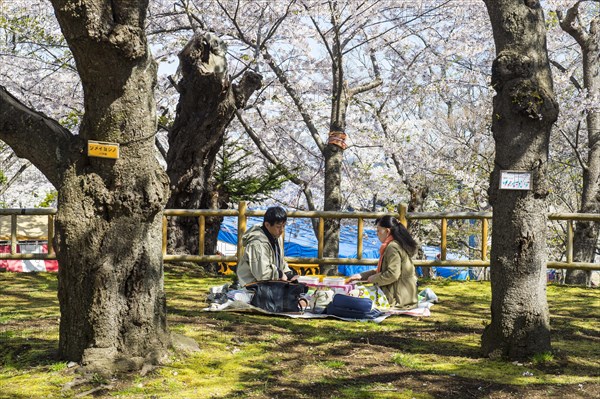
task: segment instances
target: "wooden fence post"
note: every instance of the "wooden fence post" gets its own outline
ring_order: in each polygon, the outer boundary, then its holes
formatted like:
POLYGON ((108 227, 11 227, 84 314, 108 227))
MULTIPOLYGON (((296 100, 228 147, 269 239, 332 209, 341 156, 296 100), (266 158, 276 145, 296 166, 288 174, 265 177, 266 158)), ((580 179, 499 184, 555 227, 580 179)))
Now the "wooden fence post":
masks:
POLYGON ((402 203, 398 205, 398 210, 399 216, 398 220, 403 226, 407 228, 408 227, 407 222, 407 205, 403 203, 402 203))
POLYGON ((357 230, 358 228, 357 235, 357 257, 358 259, 362 259, 363 251, 363 230, 364 232, 363 223, 363 218, 358 218, 358 223, 357 230))
POLYGON ((246 218, 247 202, 245 201, 240 201, 238 211, 238 221, 237 244, 237 262, 239 263, 243 255, 242 237, 246 230, 247 222, 246 218))
POLYGON ((167 256, 167 243, 168 227, 168 223, 167 216, 163 215, 162 222, 162 251, 163 259, 166 254, 167 256))
POLYGON ((51 256, 55 256, 55 252, 53 244, 54 234, 54 215, 49 213, 48 218, 48 254, 51 256))
POLYGON ((198 220, 199 232, 199 255, 202 256, 205 254, 205 217, 202 215, 200 215, 198 220))
POLYGON ((481 259, 484 261, 488 260, 487 259, 488 237, 488 219, 483 217, 482 222, 482 237, 481 248, 482 254, 481 259))
POLYGON ((441 256, 441 260, 445 262, 447 255, 447 219, 442 217, 441 222, 441 256))
POLYGON ((573 261, 573 238, 574 234, 573 225, 573 221, 568 219, 567 224, 567 246, 566 257, 567 263, 572 263, 573 261))

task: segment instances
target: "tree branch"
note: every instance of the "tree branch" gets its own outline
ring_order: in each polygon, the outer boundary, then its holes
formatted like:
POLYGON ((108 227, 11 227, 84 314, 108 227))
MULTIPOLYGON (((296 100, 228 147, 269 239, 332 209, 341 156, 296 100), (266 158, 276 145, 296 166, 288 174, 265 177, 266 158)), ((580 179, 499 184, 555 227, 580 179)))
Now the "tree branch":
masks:
POLYGON ((69 147, 76 137, 56 121, 42 114, 30 109, 9 93, 4 87, 0 86, 0 139, 7 143, 19 157, 27 159, 42 172, 56 188, 60 185, 60 177, 70 156, 69 147))
POLYGON ((26 162, 21 165, 21 166, 17 172, 11 177, 9 181, 0 188, 0 195, 3 195, 13 184, 23 173, 31 164, 30 162, 26 162))
MULTIPOLYGON (((577 90, 581 91, 583 88, 573 74, 571 74, 570 79, 571 82, 577 90)), ((563 73, 568 72, 568 70, 558 62, 554 60, 550 60, 550 63, 553 65, 563 73)))
MULTIPOLYGON (((385 100, 380 107, 375 107, 375 116, 381 127, 383 132, 386 139, 389 139, 390 137, 388 125, 383 115, 384 107, 385 107, 385 100)), ((397 156, 395 152, 392 152, 391 157, 397 172, 399 176, 403 181, 406 185, 406 174, 403 168, 402 168, 400 160, 397 156)))
POLYGON ((267 147, 258 136, 251 126, 247 124, 239 110, 236 110, 236 115, 238 120, 264 157, 273 165, 283 172, 288 179, 301 188, 307 201, 307 204, 310 210, 316 210, 311 190, 307 182, 299 178, 294 174, 290 172, 286 166, 279 162, 277 158, 269 151, 267 147))
POLYGON ((573 37, 578 43, 581 47, 585 47, 585 44, 588 39, 588 35, 583 28, 579 23, 579 6, 583 0, 578 0, 573 6, 568 9, 565 17, 563 19, 563 15, 562 11, 557 11, 557 15, 559 19, 559 23, 562 29, 573 37))
MULTIPOLYGON (((166 160, 168 151, 160 141, 157 135, 155 137, 155 143, 156 147, 159 151, 164 160, 166 160)), ((165 127, 161 126, 161 128, 166 130, 165 127)))
POLYGON ((287 92, 289 94, 300 113, 314 141, 321 152, 325 151, 325 146, 318 132, 318 131, 304 105, 300 97, 292 86, 284 72, 275 63, 268 51, 264 48, 263 52, 263 56, 265 60, 287 92))
MULTIPOLYGON (((334 59, 334 55, 332 50, 327 40, 325 33, 322 32, 317 22, 313 17, 312 15, 309 15, 309 17, 314 26, 322 40, 323 43, 329 55, 332 60, 334 59)), ((305 4, 303 4, 306 11, 309 11, 309 7, 305 4)))
POLYGON ((383 80, 381 79, 379 66, 376 58, 374 50, 370 49, 370 58, 373 65, 374 72, 375 76, 374 80, 368 83, 348 90, 348 96, 351 98, 356 95, 373 89, 381 85, 383 80))
MULTIPOLYGON (((573 143, 569 138, 567 134, 561 129, 559 129, 559 131, 563 136, 576 154, 578 161, 583 170, 587 170, 588 167, 582 155, 578 149, 578 147, 577 143, 573 143)), ((577 135, 578 135, 580 128, 581 123, 579 120, 577 127, 577 135)))

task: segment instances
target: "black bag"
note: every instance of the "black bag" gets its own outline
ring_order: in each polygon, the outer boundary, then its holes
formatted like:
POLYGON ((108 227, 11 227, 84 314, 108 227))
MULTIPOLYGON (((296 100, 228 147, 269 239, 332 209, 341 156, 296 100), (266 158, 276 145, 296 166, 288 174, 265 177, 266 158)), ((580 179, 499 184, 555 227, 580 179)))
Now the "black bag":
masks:
POLYGON ((278 280, 270 280, 266 281, 260 281, 248 284, 244 287, 255 292, 250 304, 270 312, 278 313, 283 312, 297 312, 302 310, 299 302, 301 295, 307 292, 308 288, 305 284, 278 280))
POLYGON ((332 302, 327 306, 327 314, 344 318, 357 319, 374 319, 382 315, 383 313, 377 309, 373 309, 373 301, 369 298, 360 298, 342 294, 336 294, 333 298, 332 302))

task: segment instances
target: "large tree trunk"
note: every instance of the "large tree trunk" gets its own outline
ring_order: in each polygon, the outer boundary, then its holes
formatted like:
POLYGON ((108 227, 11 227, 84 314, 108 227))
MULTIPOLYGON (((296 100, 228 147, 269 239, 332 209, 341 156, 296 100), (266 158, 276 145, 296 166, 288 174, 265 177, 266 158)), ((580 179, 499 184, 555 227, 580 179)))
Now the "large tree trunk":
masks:
POLYGON ((550 331, 546 292, 546 235, 547 209, 545 199, 547 195, 546 176, 550 131, 558 113, 547 56, 543 10, 536 0, 485 0, 493 30, 497 55, 492 68, 492 83, 497 93, 493 102, 493 119, 492 130, 496 147, 495 166, 491 178, 489 192, 493 211, 493 230, 491 256, 492 320, 483 333, 482 348, 484 354, 491 357, 526 358, 534 354, 550 350, 550 331), (532 186, 530 191, 499 190, 500 170, 531 171, 532 186))
MULTIPOLYGON (((343 149, 329 143, 324 151, 325 165, 324 204, 324 211, 340 211, 342 199, 341 190, 341 170, 343 158, 343 149)), ((324 227, 324 238, 323 253, 324 257, 338 257, 339 249, 340 219, 326 219, 324 227)), ((321 273, 326 275, 335 274, 337 271, 337 265, 321 265, 321 273)))
MULTIPOLYGON (((168 134, 169 146, 167 157, 167 173, 170 179, 172 193, 167 205, 170 209, 217 209, 218 193, 214 188, 210 178, 213 172, 217 154, 223 143, 225 130, 235 114, 235 110, 244 106, 251 94, 261 86, 262 76, 249 71, 244 75, 238 85, 232 85, 226 75, 224 43, 212 34, 194 36, 179 55, 182 78, 176 85, 180 94, 180 98, 174 123, 168 134)), ((169 247, 172 252, 198 254, 198 218, 172 217, 169 221, 169 247)), ((208 218, 205 223, 214 242, 204 247, 208 254, 216 247, 215 232, 220 224, 219 218, 208 218)))
MULTIPOLYGON (((340 211, 342 202, 341 180, 344 144, 339 145, 329 142, 324 149, 323 153, 325 164, 324 187, 324 211, 340 211)), ((346 121, 346 114, 349 100, 344 78, 342 61, 343 57, 340 43, 335 39, 333 49, 336 56, 332 60, 332 70, 333 74, 331 114, 330 121, 330 134, 344 133, 346 121)), ((329 219, 325 221, 324 232, 323 256, 328 257, 338 257, 339 251, 340 219, 329 219)), ((337 271, 337 265, 321 265, 321 273, 326 275, 333 274, 337 271)))
MULTIPOLYGON (((600 98, 600 16, 596 16, 590 23, 589 30, 579 24, 578 9, 580 2, 578 2, 568 10, 566 18, 562 19, 562 13, 560 24, 563 30, 570 34, 580 45, 583 56, 583 70, 584 86, 587 90, 588 98, 600 98)), ((586 120, 588 133, 588 157, 587 162, 583 167, 583 188, 580 211, 582 213, 600 213, 600 112, 596 108, 587 110, 586 120)), ((600 223, 589 221, 577 221, 573 241, 573 256, 575 261, 593 263, 596 254, 600 229, 600 223)), ((591 285, 591 271, 575 270, 568 270, 566 275, 565 282, 570 284, 591 285)))
POLYGON ((156 82, 156 65, 149 52, 144 31, 147 1, 133 1, 126 5, 95 0, 82 1, 76 4, 61 0, 53 0, 55 11, 65 37, 74 55, 84 90, 85 111, 79 133, 80 138, 120 143, 120 157, 116 160, 79 156, 74 158, 62 175, 58 188, 58 207, 55 244, 60 265, 58 294, 61 312, 59 350, 63 357, 101 368, 139 368, 144 361, 157 362, 170 342, 167 328, 161 247, 162 213, 168 194, 167 178, 154 156, 154 136, 156 129, 154 90, 156 82))
MULTIPOLYGON (((342 44, 340 42, 337 20, 338 16, 334 10, 331 16, 333 25, 337 33, 335 34, 332 47, 333 51, 332 64, 332 97, 329 135, 339 135, 338 138, 343 137, 346 125, 346 115, 350 98, 344 76, 342 44)), ((341 186, 343 155, 345 148, 345 141, 336 143, 330 140, 324 148, 323 153, 325 163, 324 186, 324 211, 340 211, 342 204, 342 191, 341 186)), ((326 219, 324 229, 324 235, 323 256, 328 257, 339 257, 340 219, 326 219)), ((327 275, 337 273, 337 265, 321 265, 321 273, 327 275)))
POLYGON ((73 135, 54 121, 29 109, 0 89, 0 137, 12 147, 19 156, 27 158, 42 171, 59 192, 55 244, 60 265, 58 295, 61 310, 59 351, 63 358, 82 362, 90 368, 104 372, 139 368, 145 362, 156 362, 162 357, 170 341, 167 326, 161 250, 161 227, 162 211, 168 195, 167 177, 154 157, 155 107, 153 94, 156 76, 156 66, 148 50, 144 29, 147 1, 130 1, 125 5, 97 0, 82 0, 75 3, 62 0, 53 0, 53 5, 64 35, 74 55, 84 91, 85 112, 78 135, 73 135), (120 156, 117 160, 87 157, 85 147, 88 139, 120 143, 120 156))

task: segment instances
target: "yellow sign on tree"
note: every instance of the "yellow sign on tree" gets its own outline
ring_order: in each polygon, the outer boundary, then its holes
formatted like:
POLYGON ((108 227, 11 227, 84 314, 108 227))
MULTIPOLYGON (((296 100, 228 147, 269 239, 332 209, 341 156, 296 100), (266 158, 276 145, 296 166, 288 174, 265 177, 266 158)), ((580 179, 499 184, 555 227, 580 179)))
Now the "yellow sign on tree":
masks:
POLYGON ((93 157, 97 157, 115 159, 119 158, 119 144, 115 143, 96 141, 88 140, 88 156, 93 157))

